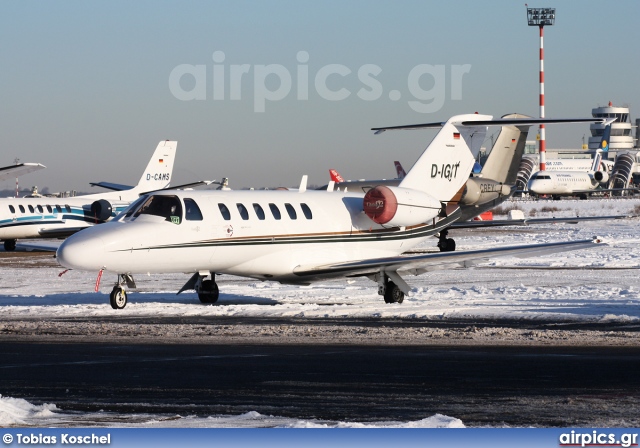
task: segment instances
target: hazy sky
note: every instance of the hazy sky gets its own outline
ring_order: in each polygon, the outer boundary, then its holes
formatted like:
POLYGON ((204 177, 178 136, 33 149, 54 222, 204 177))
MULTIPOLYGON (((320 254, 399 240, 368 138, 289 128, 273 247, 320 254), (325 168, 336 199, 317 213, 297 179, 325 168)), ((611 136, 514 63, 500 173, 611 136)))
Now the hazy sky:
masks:
MULTIPOLYGON (((157 1, 81 1, 33 2, 5 1, 0 3, 0 129, 3 145, 0 167, 15 160, 44 163, 48 169, 21 177, 21 185, 47 186, 52 190, 88 190, 90 180, 135 184, 159 140, 178 140, 174 182, 230 177, 231 187, 297 185, 302 174, 309 174, 311 184, 327 183, 329 168, 336 168, 346 179, 394 177, 393 160, 400 160, 408 170, 432 137, 431 131, 396 132, 373 136, 370 127, 443 121, 455 114, 479 112, 498 116, 515 111, 538 117, 538 28, 527 26, 524 2, 508 1, 194 1, 167 2, 157 1)), ((557 8, 556 26, 545 28, 546 117, 585 117, 599 104, 630 105, 632 118, 640 115, 639 1, 635 0, 608 2, 555 0, 529 6, 557 8)), ((548 127, 548 147, 579 148, 588 125, 548 127)), ((0 188, 12 188, 13 181, 0 182, 0 188)))

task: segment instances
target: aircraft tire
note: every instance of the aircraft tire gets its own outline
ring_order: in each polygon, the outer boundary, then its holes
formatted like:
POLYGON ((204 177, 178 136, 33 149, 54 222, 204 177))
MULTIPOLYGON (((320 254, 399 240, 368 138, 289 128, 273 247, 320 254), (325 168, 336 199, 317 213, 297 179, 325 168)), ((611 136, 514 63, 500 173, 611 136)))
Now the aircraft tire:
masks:
POLYGON ((4 240, 4 247, 5 251, 10 252, 15 250, 16 248, 16 240, 14 239, 7 239, 9 240, 4 240))
POLYGON ((404 299, 404 294, 396 284, 392 282, 388 282, 386 286, 384 297, 385 303, 402 303, 404 299))
POLYGON ((198 297, 201 303, 216 303, 219 297, 219 290, 218 286, 216 282, 211 280, 204 280, 202 284, 200 291, 198 291, 198 297))
POLYGON ((115 285, 110 295, 110 304, 113 309, 122 309, 126 307, 127 301, 127 295, 125 289, 118 285, 115 285))

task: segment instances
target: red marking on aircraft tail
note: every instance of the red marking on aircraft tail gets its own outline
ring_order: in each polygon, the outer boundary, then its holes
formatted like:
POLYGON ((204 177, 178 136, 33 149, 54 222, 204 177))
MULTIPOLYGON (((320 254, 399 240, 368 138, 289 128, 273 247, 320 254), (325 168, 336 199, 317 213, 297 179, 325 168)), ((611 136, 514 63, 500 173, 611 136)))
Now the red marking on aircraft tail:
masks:
POLYGON ((406 173, 399 161, 394 161, 394 164, 396 168, 397 173, 397 177, 400 179, 403 179, 406 175, 406 173))
POLYGON ((335 182, 344 182, 344 180, 340 174, 334 169, 329 169, 331 180, 335 182))

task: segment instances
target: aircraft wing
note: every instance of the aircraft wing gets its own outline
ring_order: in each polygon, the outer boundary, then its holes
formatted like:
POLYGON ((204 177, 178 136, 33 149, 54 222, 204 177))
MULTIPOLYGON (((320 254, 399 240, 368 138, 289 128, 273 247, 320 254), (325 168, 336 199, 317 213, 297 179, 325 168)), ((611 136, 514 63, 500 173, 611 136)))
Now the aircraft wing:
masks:
POLYGON ((97 182, 93 183, 93 182, 89 184, 92 186, 96 186, 111 190, 117 191, 121 191, 128 190, 133 188, 132 186, 107 182, 97 182))
POLYGON ((182 190, 186 189, 205 185, 209 185, 215 182, 215 180, 211 181, 205 180, 197 181, 185 184, 174 186, 168 186, 161 189, 148 191, 140 193, 139 192, 140 196, 150 193, 158 191, 175 190, 182 190))
POLYGON ((58 248, 62 243, 62 241, 27 240, 23 240, 18 242, 16 246, 16 250, 30 252, 34 251, 39 252, 56 252, 58 248))
POLYGON ((515 256, 521 258, 532 257, 573 250, 587 249, 605 244, 598 236, 593 239, 540 244, 502 247, 477 250, 433 253, 407 256, 390 257, 311 267, 300 266, 294 270, 294 274, 302 281, 306 279, 329 277, 349 277, 374 275, 382 271, 389 273, 405 272, 417 275, 427 272, 455 267, 468 267, 495 258, 507 256, 515 256))
POLYGON ((21 163, 4 167, 0 167, 0 180, 4 180, 21 176, 22 175, 36 171, 46 168, 44 165, 37 163, 21 163))
POLYGON ((38 232, 42 237, 51 238, 65 238, 77 232, 87 228, 86 226, 84 227, 71 227, 63 228, 55 229, 57 228, 48 229, 44 228, 39 230, 38 232))
POLYGON ((607 216, 583 217, 549 218, 535 218, 504 220, 470 221, 452 223, 449 228, 477 228, 488 227, 511 226, 523 226, 535 224, 544 224, 565 223, 576 224, 583 221, 604 220, 613 220, 630 218, 633 216, 627 215, 611 215, 607 216))

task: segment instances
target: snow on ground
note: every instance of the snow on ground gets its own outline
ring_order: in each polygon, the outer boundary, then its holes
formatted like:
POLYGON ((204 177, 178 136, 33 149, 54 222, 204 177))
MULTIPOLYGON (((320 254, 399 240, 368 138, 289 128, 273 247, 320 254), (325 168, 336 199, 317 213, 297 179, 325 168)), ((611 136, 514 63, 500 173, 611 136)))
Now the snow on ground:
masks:
MULTIPOLYGON (((216 305, 201 305, 194 293, 175 295, 188 278, 185 274, 137 276, 138 291, 130 294, 128 307, 116 313, 107 302, 112 280, 105 275, 100 293, 92 292, 97 274, 70 271, 61 276, 62 268, 47 254, 0 258, 0 332, 10 334, 18 324, 23 326, 23 334, 37 334, 55 318, 82 325, 94 325, 89 331, 96 331, 101 325, 116 333, 126 329, 124 323, 113 331, 114 322, 106 325, 99 318, 116 316, 147 317, 231 316, 248 317, 301 317, 321 321, 330 317, 335 325, 323 326, 331 342, 347 327, 358 333, 361 327, 341 326, 334 322, 349 318, 367 319, 398 318, 434 321, 474 319, 514 320, 522 322, 610 322, 634 325, 640 320, 640 247, 639 218, 577 223, 452 231, 459 250, 499 246, 603 237, 610 243, 595 250, 570 252, 529 259, 508 258, 496 259, 474 269, 444 270, 406 279, 415 290, 402 304, 386 305, 377 294, 376 285, 368 279, 326 281, 305 287, 276 284, 223 275, 219 277, 220 299, 216 305)), ((463 427, 463 421, 438 414, 416 422, 354 423, 293 419, 250 412, 242 415, 201 417, 160 414, 118 414, 105 412, 89 413, 66 412, 53 404, 34 405, 22 399, 0 396, 0 426, 48 426, 227 427, 463 427)), ((516 206, 532 217, 639 214, 640 200, 546 201, 514 201, 502 207, 516 206)), ((485 334, 486 341, 504 340, 506 329, 472 328, 458 331, 485 334)), ((547 331, 527 330, 518 336, 538 343, 547 336, 547 331)), ((418 328, 416 332, 424 339, 456 330, 418 328)), ((627 337, 621 333, 613 336, 637 342, 636 332, 627 337)), ((136 324, 129 330, 138 334, 143 326, 136 324)), ((435 238, 424 245, 426 249, 435 247, 435 238)), ((283 335, 281 327, 269 330, 283 335)), ((225 326, 220 326, 223 333, 233 331, 225 326)), ((555 337, 566 338, 570 330, 555 337)), ((363 331, 390 331, 384 328, 363 331)))
MULTIPOLYGON (((640 248, 639 217, 620 220, 589 221, 576 224, 552 224, 452 231, 450 235, 456 239, 458 250, 592 238, 594 234, 603 237, 608 245, 592 250, 575 251, 527 259, 499 258, 472 269, 441 270, 415 277, 407 275, 406 280, 413 288, 413 294, 401 304, 386 305, 377 294, 376 284, 367 279, 325 281, 302 287, 222 275, 218 277, 221 294, 217 305, 201 305, 194 292, 175 294, 189 277, 183 274, 136 276, 138 290, 129 293, 129 304, 120 314, 131 316, 228 316, 331 318, 401 318, 434 319, 469 317, 491 318, 637 322, 640 318, 640 248)), ((92 292, 97 273, 70 271, 59 277, 63 270, 46 254, 21 260, 4 258, 0 279, 0 305, 3 319, 114 316, 107 299, 113 280, 107 273, 103 277, 100 293, 92 292)), ((503 207, 518 206, 528 216, 586 216, 632 214, 640 207, 640 200, 603 199, 599 200, 529 201, 514 201, 503 207), (542 211, 545 207, 558 208, 549 212, 542 211)), ((435 247, 435 238, 425 243, 424 248, 435 247)))
POLYGON ((305 420, 265 415, 253 411, 238 415, 223 415, 204 417, 163 414, 122 414, 111 412, 66 412, 53 404, 35 405, 23 399, 0 396, 0 427, 22 427, 26 426, 53 427, 86 426, 151 428, 155 427, 168 428, 276 428, 465 428, 464 424, 459 419, 438 414, 418 421, 402 422, 345 422, 321 420, 305 420))

